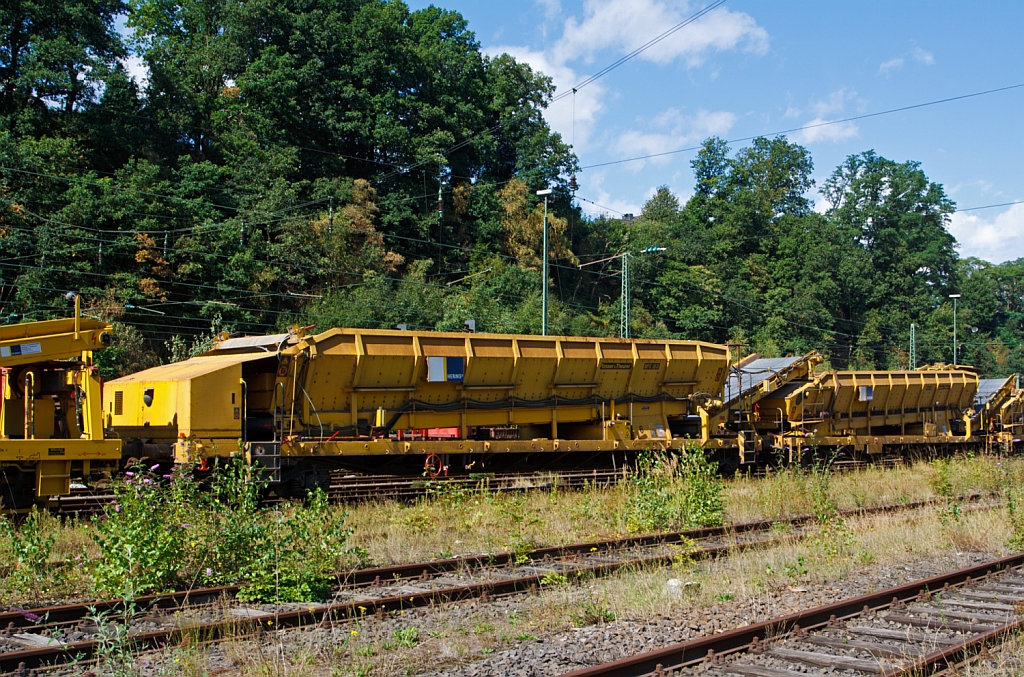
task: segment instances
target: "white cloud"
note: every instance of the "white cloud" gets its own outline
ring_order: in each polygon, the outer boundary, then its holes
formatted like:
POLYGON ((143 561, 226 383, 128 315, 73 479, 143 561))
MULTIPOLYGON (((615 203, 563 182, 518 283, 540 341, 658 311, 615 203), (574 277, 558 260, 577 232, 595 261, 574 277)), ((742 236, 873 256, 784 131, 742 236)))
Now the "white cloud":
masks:
POLYGON ((882 63, 879 68, 879 72, 886 75, 890 74, 892 71, 901 69, 904 64, 904 58, 900 57, 896 57, 882 63))
POLYGON ((992 263, 998 263, 1024 258, 1024 204, 1016 204, 1003 212, 987 219, 978 213, 958 212, 952 215, 949 229, 960 244, 960 253, 962 257, 977 257, 992 263))
MULTIPOLYGON (((550 106, 543 113, 550 127, 561 134, 565 143, 574 143, 575 150, 578 155, 586 151, 598 115, 604 107, 604 102, 607 98, 605 89, 601 83, 593 83, 566 99, 550 106)), ((525 47, 507 46, 499 46, 485 51, 492 56, 505 53, 552 78, 558 92, 570 91, 580 78, 572 68, 561 62, 553 60, 548 53, 535 51, 525 47)))
MULTIPOLYGON (((620 137, 616 145, 616 150, 623 156, 653 154, 676 149, 686 145, 697 143, 710 136, 721 136, 727 134, 736 122, 736 115, 730 112, 699 110, 694 116, 686 116, 675 108, 670 108, 650 121, 650 131, 629 130, 620 137)), ((637 162, 631 169, 638 171, 643 168, 645 162, 637 162)), ((672 157, 665 156, 652 160, 666 162, 672 157)))
POLYGON ((818 142, 835 142, 845 140, 857 136, 859 129, 853 122, 835 122, 834 118, 843 112, 848 102, 856 98, 856 92, 845 88, 841 88, 823 99, 811 103, 810 109, 816 114, 815 118, 804 124, 802 128, 791 136, 791 140, 800 144, 810 144, 818 142))
POLYGON ((534 2, 542 8, 547 19, 551 19, 558 16, 561 12, 562 9, 561 4, 561 0, 534 0, 534 2))
POLYGON ((624 214, 631 214, 638 216, 642 210, 642 205, 628 200, 624 200, 612 197, 603 185, 607 175, 602 171, 596 171, 581 178, 580 197, 579 204, 583 212, 591 216, 607 215, 613 218, 619 218, 624 214))
POLYGON ((935 64, 935 60, 933 54, 916 46, 911 54, 915 60, 922 64, 930 66, 935 64))
MULTIPOLYGON (((585 0, 583 19, 570 18, 565 21, 562 37, 554 41, 551 49, 540 51, 520 46, 501 46, 485 49, 490 56, 506 53, 551 77, 558 93, 568 92, 587 76, 568 64, 577 59, 593 60, 598 55, 610 62, 618 55, 629 52, 678 23, 696 9, 682 0, 585 0)), ((682 57, 690 67, 699 64, 707 52, 738 48, 760 52, 767 50, 767 33, 757 25, 754 19, 745 13, 715 10, 646 51, 641 57, 663 64, 682 57)), ((581 89, 575 94, 549 107, 544 114, 547 121, 581 155, 588 151, 597 120, 610 96, 602 82, 594 82, 581 89)), ((711 133, 720 133, 722 119, 693 120, 699 130, 699 124, 710 125, 711 133)), ((535 0, 547 11, 561 11, 561 0, 535 0)))
MULTIPOLYGON (((562 38, 554 49, 560 61, 567 61, 582 58, 591 62, 596 54, 610 48, 623 53, 631 52, 677 24, 698 9, 687 1, 675 0, 586 0, 582 22, 573 17, 566 20, 562 38)), ((762 54, 768 47, 768 33, 747 13, 718 9, 707 14, 648 49, 637 57, 658 63, 668 63, 682 57, 690 67, 701 64, 708 52, 740 48, 762 54)))
POLYGON ((822 117, 843 111, 847 101, 851 100, 856 97, 856 92, 842 88, 830 94, 826 99, 812 103, 811 107, 815 112, 817 116, 822 117))
POLYGON ((902 69, 906 62, 908 56, 918 63, 928 66, 934 65, 935 61, 933 54, 915 45, 913 49, 898 56, 883 62, 879 67, 879 74, 889 76, 894 72, 902 69))
POLYGON ((835 142, 852 138, 858 135, 859 129, 855 124, 848 122, 834 122, 819 117, 808 122, 797 132, 793 134, 791 140, 804 145, 819 142, 835 142))

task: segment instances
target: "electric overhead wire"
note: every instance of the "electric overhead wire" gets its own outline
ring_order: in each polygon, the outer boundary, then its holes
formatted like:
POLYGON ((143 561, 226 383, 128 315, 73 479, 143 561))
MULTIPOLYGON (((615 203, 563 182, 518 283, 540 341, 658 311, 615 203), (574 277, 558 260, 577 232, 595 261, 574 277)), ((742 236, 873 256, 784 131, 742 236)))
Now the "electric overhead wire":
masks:
MULTIPOLYGON (((725 142, 729 144, 737 143, 763 137, 772 137, 790 133, 872 118, 961 100, 1017 89, 1024 87, 1024 83, 1012 85, 905 106, 834 120, 810 124, 779 131, 736 138, 725 142)), ((698 150, 703 146, 693 146, 684 148, 581 166, 581 170, 639 161, 698 150)))
MULTIPOLYGON (((548 101, 547 105, 563 100, 617 68, 708 13, 724 4, 727 0, 715 0, 711 4, 704 7, 646 43, 560 94, 553 97, 548 101)), ((500 122, 495 125, 471 135, 462 141, 436 154, 446 156, 465 147, 475 140, 493 132, 508 123, 500 122)), ((376 181, 382 181, 395 176, 437 161, 437 157, 421 161, 387 174, 376 181)))

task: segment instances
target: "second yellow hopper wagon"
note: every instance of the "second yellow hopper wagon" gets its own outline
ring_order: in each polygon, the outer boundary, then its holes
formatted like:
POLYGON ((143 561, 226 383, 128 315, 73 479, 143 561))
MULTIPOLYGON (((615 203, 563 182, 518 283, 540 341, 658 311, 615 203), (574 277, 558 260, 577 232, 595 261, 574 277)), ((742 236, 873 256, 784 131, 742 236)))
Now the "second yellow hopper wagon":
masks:
POLYGON ((198 461, 246 450, 269 470, 287 496, 325 483, 332 467, 391 472, 422 472, 425 461, 460 472, 566 466, 619 462, 646 448, 678 448, 700 412, 717 412, 729 366, 726 346, 692 341, 526 336, 350 329, 332 329, 312 336, 301 333, 225 340, 207 354, 183 362, 153 368, 107 384, 107 421, 128 443, 129 454, 172 455, 178 461, 198 461))
POLYGON ((792 460, 802 459, 816 450, 847 450, 857 457, 879 456, 888 451, 899 452, 917 448, 921 453, 952 445, 967 445, 978 441, 971 426, 970 413, 979 382, 978 375, 971 369, 938 365, 914 371, 832 371, 823 373, 785 397, 785 410, 788 432, 779 438, 792 460))

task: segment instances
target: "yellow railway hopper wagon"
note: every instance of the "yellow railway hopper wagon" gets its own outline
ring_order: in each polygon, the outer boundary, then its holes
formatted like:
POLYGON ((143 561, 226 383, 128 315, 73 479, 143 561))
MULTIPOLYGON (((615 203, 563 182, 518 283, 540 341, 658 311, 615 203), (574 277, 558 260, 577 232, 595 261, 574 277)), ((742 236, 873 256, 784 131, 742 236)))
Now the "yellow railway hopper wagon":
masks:
POLYGON ((92 362, 93 351, 110 346, 113 328, 107 323, 80 318, 79 301, 76 295, 74 318, 0 326, 0 506, 4 510, 24 510, 51 497, 69 494, 73 481, 84 483, 108 476, 120 463, 122 451, 120 439, 106 439, 104 434, 100 378, 92 362))
POLYGON ((328 481, 328 469, 338 467, 364 471, 422 473, 426 461, 431 471, 470 472, 617 463, 646 448, 679 448, 688 421, 720 405, 722 388, 729 366, 726 346, 688 341, 420 332, 389 330, 333 329, 317 334, 292 333, 273 336, 223 340, 210 353, 182 362, 151 369, 108 383, 106 407, 107 423, 129 442, 129 452, 154 456, 169 452, 179 462, 196 462, 245 450, 281 484, 281 492, 290 496, 328 481))
POLYGON ((879 457, 884 453, 916 449, 920 451, 978 442, 969 417, 979 382, 977 374, 969 368, 939 365, 915 371, 831 371, 820 375, 786 396, 785 405, 788 432, 779 439, 790 460, 805 460, 817 450, 842 450, 861 458, 879 457))

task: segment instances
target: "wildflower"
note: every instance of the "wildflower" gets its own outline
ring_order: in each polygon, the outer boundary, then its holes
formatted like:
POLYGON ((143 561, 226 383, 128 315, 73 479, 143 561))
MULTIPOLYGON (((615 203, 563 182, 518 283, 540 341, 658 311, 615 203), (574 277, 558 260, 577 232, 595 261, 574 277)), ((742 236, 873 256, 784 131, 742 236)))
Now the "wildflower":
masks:
POLYGON ((149 485, 153 484, 152 480, 151 480, 148 478, 144 478, 143 481, 145 484, 149 485))
POLYGON ((352 630, 350 633, 353 637, 358 636, 359 632, 355 630, 352 630))
POLYGON ((119 504, 115 503, 115 511, 116 513, 120 513, 121 511, 121 507, 119 504))
POLYGON ((23 617, 28 620, 34 623, 37 623, 43 620, 41 617, 33 613, 27 611, 21 610, 20 612, 23 617))
POLYGON ((213 573, 212 568, 207 568, 205 572, 207 577, 211 577, 213 573))
POLYGON ((590 550, 590 552, 595 552, 599 549, 596 547, 592 547, 590 550))
POLYGON ((163 480, 164 479, 171 479, 172 477, 173 476, 169 474, 166 474, 162 475, 163 480))
POLYGON ((135 473, 131 471, 126 471, 125 474, 126 477, 134 477, 134 475, 135 473))
POLYGON ((180 523, 180 528, 184 529, 188 529, 192 528, 192 525, 186 523, 182 523, 181 525, 180 523))
POLYGON ((154 464, 150 469, 151 472, 159 469, 159 464, 154 464))

